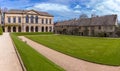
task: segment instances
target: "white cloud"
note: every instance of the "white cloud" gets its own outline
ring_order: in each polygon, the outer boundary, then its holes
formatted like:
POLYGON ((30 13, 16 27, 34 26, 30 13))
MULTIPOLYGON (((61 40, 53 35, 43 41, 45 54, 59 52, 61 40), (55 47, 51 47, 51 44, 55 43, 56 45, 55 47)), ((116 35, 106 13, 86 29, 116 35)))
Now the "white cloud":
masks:
POLYGON ((76 13, 80 14, 82 12, 79 10, 75 10, 74 13, 76 13))
POLYGON ((82 7, 80 5, 76 5, 74 8, 78 9, 82 7))
POLYGON ((68 11, 67 12, 71 11, 71 10, 68 6, 60 4, 50 3, 38 3, 40 4, 36 4, 32 7, 26 9, 31 9, 32 8, 44 11, 66 11, 64 12, 68 11))
POLYGON ((54 15, 55 19, 55 21, 60 20, 65 20, 78 17, 80 15, 81 11, 79 10, 75 10, 72 8, 71 8, 67 5, 60 4, 54 3, 38 3, 34 5, 34 6, 26 8, 29 9, 35 9, 40 11, 44 11, 49 13, 53 15, 54 15))
POLYGON ((95 13, 93 14, 100 15, 104 15, 113 14, 117 14, 119 17, 118 18, 120 21, 120 0, 90 0, 90 2, 86 2, 85 4, 87 9, 88 8, 92 10, 84 9, 86 10, 83 10, 81 11, 89 15, 95 13), (87 6, 88 6, 88 7, 87 8, 87 6))

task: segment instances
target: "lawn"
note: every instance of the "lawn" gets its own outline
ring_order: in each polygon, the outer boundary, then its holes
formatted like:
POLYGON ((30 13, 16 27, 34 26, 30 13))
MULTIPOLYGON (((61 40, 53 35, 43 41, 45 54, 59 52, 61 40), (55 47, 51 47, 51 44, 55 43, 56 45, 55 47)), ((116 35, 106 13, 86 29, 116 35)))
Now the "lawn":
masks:
MULTIPOLYGON (((11 35, 11 36, 15 44, 20 55, 27 70, 28 71, 64 71, 64 70, 49 60, 42 55, 40 54, 28 45, 20 40, 16 35, 20 35, 19 34, 22 35, 22 33, 20 34, 21 33, 18 34, 14 33, 12 34, 11 35)), ((32 32, 31 35, 33 34, 34 36, 35 32, 34 35, 32 32)), ((43 34, 45 33, 41 33, 41 35, 43 34)), ((29 34, 30 36, 30 33, 29 34)))
POLYGON ((55 35, 43 36, 37 35, 39 36, 26 36, 26 37, 35 41, 48 47, 63 53, 77 58, 80 59, 81 59, 92 62, 102 64, 116 66, 120 66, 120 39, 103 38, 99 38, 87 37, 74 36, 60 35, 55 35))

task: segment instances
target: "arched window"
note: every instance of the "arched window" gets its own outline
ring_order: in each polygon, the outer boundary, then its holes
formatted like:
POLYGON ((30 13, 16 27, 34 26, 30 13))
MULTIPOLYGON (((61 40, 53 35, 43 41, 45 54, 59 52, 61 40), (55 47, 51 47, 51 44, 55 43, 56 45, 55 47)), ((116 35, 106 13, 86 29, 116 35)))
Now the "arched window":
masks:
POLYGON ((16 32, 16 27, 14 25, 13 30, 13 32, 16 32))
POLYGON ((32 14, 31 19, 31 23, 34 23, 34 18, 32 14))
POLYGON ((26 27, 26 32, 29 32, 29 26, 26 27))
POLYGON ((38 16, 36 16, 35 21, 37 25, 38 23, 38 16))
POLYGON ((21 26, 18 27, 18 32, 21 32, 21 26))
POLYGON ((29 23, 29 16, 27 14, 26 19, 26 23, 29 23))

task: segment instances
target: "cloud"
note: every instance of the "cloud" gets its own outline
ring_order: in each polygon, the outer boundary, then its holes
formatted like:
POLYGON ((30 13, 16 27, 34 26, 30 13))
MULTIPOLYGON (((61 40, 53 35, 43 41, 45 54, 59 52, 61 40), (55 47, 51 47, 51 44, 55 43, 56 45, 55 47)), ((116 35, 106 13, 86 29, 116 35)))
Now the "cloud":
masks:
POLYGON ((44 11, 49 13, 55 16, 55 20, 61 20, 73 18, 78 17, 83 13, 88 15, 90 18, 91 14, 101 15, 114 14, 118 14, 119 18, 120 21, 120 0, 0 0, 0 6, 3 7, 7 7, 9 9, 33 9, 41 11, 44 11))
POLYGON ((35 9, 41 11, 47 12, 53 15, 54 15, 55 19, 54 17, 55 21, 60 20, 64 20, 78 17, 80 15, 81 11, 79 10, 75 10, 72 8, 71 8, 67 5, 60 4, 56 3, 38 3, 36 4, 31 7, 27 7, 26 9, 35 9))
POLYGON ((43 11, 69 11, 67 12, 72 11, 66 6, 61 4, 49 3, 40 3, 35 5, 32 7, 43 11))
POLYGON ((118 19, 120 20, 120 0, 89 0, 89 2, 87 1, 84 2, 84 6, 85 5, 83 9, 83 5, 81 9, 83 11, 80 11, 86 14, 89 15, 89 18, 91 14, 101 15, 99 16, 103 15, 116 14, 118 15, 118 19), (85 8, 85 6, 86 6, 86 7, 85 8))
POLYGON ((78 9, 82 8, 81 7, 80 5, 77 5, 73 8, 78 9))
POLYGON ((74 13, 76 13, 80 14, 82 12, 79 10, 75 10, 74 13))

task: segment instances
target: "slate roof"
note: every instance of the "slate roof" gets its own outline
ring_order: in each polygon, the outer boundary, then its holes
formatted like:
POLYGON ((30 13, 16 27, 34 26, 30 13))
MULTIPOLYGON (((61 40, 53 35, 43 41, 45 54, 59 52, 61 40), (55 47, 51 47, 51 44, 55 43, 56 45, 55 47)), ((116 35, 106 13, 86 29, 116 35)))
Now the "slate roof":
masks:
POLYGON ((75 20, 76 19, 72 20, 65 21, 59 22, 55 25, 57 26, 62 25, 72 25, 85 26, 89 26, 102 25, 115 25, 115 24, 117 20, 117 15, 104 15, 106 16, 102 16, 98 17, 99 16, 90 18, 79 19, 75 20))
POLYGON ((53 17, 53 15, 50 15, 50 14, 46 12, 42 12, 34 10, 23 10, 11 9, 12 10, 8 10, 8 11, 4 13, 9 14, 25 14, 30 11, 33 11, 37 13, 42 16, 46 16, 53 17))

